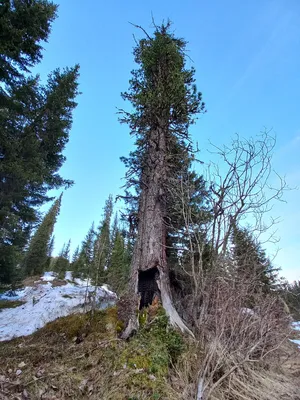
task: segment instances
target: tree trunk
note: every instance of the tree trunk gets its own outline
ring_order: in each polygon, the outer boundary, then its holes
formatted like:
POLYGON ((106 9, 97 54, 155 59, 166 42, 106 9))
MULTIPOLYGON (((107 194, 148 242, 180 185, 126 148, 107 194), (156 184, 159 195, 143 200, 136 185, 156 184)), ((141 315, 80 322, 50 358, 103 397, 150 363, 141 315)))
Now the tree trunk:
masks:
MULTIPOLYGON (((135 295, 139 294, 143 296, 143 290, 152 292, 153 283, 143 281, 144 289, 141 290, 141 277, 143 272, 152 270, 158 272, 150 279, 154 279, 161 298, 162 304, 169 318, 171 324, 192 335, 192 333, 186 326, 177 312, 172 302, 169 277, 169 273, 166 256, 166 238, 167 232, 165 223, 166 215, 166 188, 168 176, 168 171, 166 137, 167 129, 157 128, 149 132, 149 144, 146 165, 141 178, 141 189, 138 216, 138 231, 133 256, 131 268, 130 292, 135 295)), ((123 334, 123 338, 128 338, 134 330, 138 330, 138 322, 136 310, 130 313, 131 317, 123 334)))

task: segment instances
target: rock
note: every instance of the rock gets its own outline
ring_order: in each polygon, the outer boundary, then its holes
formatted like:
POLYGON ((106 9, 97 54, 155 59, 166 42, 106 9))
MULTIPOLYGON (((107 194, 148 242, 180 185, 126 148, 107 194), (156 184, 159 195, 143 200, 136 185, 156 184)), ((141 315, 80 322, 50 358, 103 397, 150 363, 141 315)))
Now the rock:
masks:
POLYGON ((38 378, 42 377, 45 371, 44 369, 41 369, 37 371, 35 376, 38 378))
POLYGON ((84 391, 87 385, 88 381, 88 379, 85 379, 80 383, 79 388, 81 391, 84 391))
POLYGON ((22 368, 26 366, 26 363, 22 361, 22 362, 17 365, 19 366, 17 367, 22 368))

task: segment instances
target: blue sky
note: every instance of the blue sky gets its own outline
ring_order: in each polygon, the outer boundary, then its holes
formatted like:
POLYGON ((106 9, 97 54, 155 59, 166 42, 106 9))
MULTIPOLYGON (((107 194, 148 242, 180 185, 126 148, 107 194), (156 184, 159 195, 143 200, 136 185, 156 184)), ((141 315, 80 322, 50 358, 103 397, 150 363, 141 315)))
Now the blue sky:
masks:
MULTIPOLYGON (((101 218, 103 205, 109 193, 120 194, 125 170, 118 157, 128 154, 132 146, 128 128, 118 123, 117 107, 124 107, 119 93, 127 89, 131 71, 134 67, 132 54, 133 36, 141 37, 141 33, 127 22, 141 25, 151 33, 151 13, 157 23, 169 18, 173 21, 175 34, 187 40, 189 53, 196 71, 197 85, 207 106, 207 113, 201 117, 192 132, 193 138, 197 140, 204 156, 210 140, 219 145, 227 143, 236 132, 245 137, 256 135, 265 127, 273 129, 277 136, 277 142, 274 158, 274 166, 280 175, 285 175, 290 186, 300 186, 300 119, 299 115, 300 89, 300 0, 213 0, 160 1, 112 0, 108 2, 97 0, 60 0, 59 5, 59 16, 53 25, 52 33, 45 47, 44 59, 37 69, 43 79, 54 68, 80 64, 80 89, 82 93, 79 98, 69 142, 65 152, 67 160, 61 171, 64 177, 75 180, 75 185, 64 194, 61 212, 55 229, 56 251, 71 237, 73 250, 81 242, 92 222, 98 223, 101 218)), ((300 226, 299 191, 295 190, 286 194, 287 203, 275 206, 271 216, 281 216, 282 222, 277 226, 281 249, 274 262, 283 268, 282 274, 291 280, 300 278, 300 226)))

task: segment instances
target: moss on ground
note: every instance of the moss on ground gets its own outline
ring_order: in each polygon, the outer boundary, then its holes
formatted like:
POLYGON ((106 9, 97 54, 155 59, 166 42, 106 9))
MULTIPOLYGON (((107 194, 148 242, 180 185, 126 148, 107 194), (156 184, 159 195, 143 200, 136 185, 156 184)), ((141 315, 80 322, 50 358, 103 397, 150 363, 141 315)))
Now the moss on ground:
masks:
POLYGON ((184 342, 180 334, 168 326, 168 320, 163 311, 159 309, 154 319, 149 322, 145 321, 138 334, 128 341, 119 340, 119 333, 122 324, 118 320, 116 307, 112 307, 106 310, 67 316, 48 324, 33 335, 7 342, 0 343, 0 375, 4 378, 3 390, 8 399, 12 399, 22 395, 25 391, 30 399, 50 398, 69 399, 142 400, 181 399, 180 394, 172 389, 169 378, 170 366, 184 350, 184 342))

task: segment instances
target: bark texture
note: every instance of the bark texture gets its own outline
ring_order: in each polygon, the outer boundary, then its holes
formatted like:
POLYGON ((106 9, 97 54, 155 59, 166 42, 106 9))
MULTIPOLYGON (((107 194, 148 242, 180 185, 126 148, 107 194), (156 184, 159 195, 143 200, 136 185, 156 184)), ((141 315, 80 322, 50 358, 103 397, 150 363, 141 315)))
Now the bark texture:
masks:
MULTIPOLYGON (((154 36, 151 37, 141 28, 147 37, 140 40, 134 51, 135 60, 139 68, 133 71, 129 91, 122 94, 123 99, 131 102, 134 110, 130 113, 123 111, 122 122, 129 124, 132 134, 136 136, 136 149, 128 158, 124 158, 124 163, 128 168, 127 175, 127 189, 134 188, 137 196, 132 195, 131 189, 127 194, 128 199, 134 200, 133 215, 136 215, 136 201, 138 197, 137 228, 137 234, 131 268, 130 293, 136 296, 139 292, 139 280, 140 272, 153 269, 158 270, 157 281, 161 299, 171 324, 178 327, 183 331, 191 333, 178 314, 172 302, 166 252, 167 226, 166 222, 170 220, 170 205, 172 201, 170 194, 179 181, 183 170, 188 170, 191 160, 188 127, 194 120, 194 115, 204 110, 204 104, 201 100, 202 96, 196 89, 193 69, 186 69, 185 64, 185 41, 174 36, 170 31, 170 22, 160 27, 155 26, 154 36)), ((132 318, 127 322, 126 337, 138 324, 132 318)))
MULTIPOLYGON (((138 216, 139 214, 138 233, 134 250, 131 270, 130 293, 138 294, 139 271, 145 271, 153 268, 157 268, 159 272, 157 279, 157 283, 160 293, 162 304, 173 326, 177 327, 182 331, 193 335, 192 333, 184 323, 176 310, 172 301, 169 277, 169 273, 166 256, 166 241, 167 231, 165 222, 166 216, 166 188, 168 176, 167 149, 167 142, 168 130, 161 127, 150 131, 149 146, 145 171, 142 175, 142 188, 140 198, 138 216)), ((133 312, 122 337, 127 338, 132 332, 138 328, 137 316, 133 312)))

